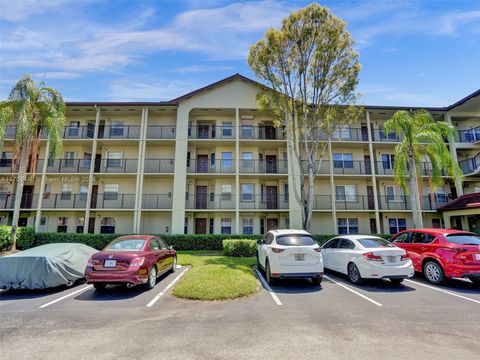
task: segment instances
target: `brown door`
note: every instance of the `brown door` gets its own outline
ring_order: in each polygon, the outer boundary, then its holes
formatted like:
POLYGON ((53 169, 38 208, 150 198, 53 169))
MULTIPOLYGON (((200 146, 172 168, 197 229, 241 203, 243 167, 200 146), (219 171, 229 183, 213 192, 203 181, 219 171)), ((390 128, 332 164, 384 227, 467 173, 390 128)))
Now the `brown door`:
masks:
POLYGON ((277 173, 277 165, 276 156, 274 155, 266 155, 266 173, 277 173))
POLYGON ((101 164, 101 154, 96 154, 95 157, 94 172, 100 172, 101 164))
POLYGON ((366 125, 362 125, 361 127, 361 131, 362 141, 368 141, 368 129, 366 125))
POLYGON ((94 185, 92 186, 91 203, 91 208, 96 208, 97 204, 98 189, 98 185, 94 185))
POLYGON ((22 198, 21 201, 21 205, 20 207, 25 209, 30 208, 31 208, 32 204, 34 187, 33 185, 24 185, 23 190, 22 198))
POLYGON ((196 189, 196 209, 207 209, 208 191, 208 187, 206 186, 197 186, 196 189))
POLYGON ((278 219, 268 219, 266 220, 267 226, 267 232, 271 230, 275 230, 278 229, 278 219))
POLYGON ((265 139, 275 139, 275 128, 273 126, 269 125, 264 127, 265 131, 265 139))
MULTIPOLYGON (((266 186, 266 195, 267 205, 267 209, 276 209, 278 208, 277 199, 277 187, 275 186, 266 186)), ((268 228, 268 224, 267 222, 267 226, 268 228)))
POLYGON ((208 155, 197 155, 197 161, 196 172, 200 173, 204 173, 208 172, 208 155))
POLYGON ((370 210, 374 210, 375 207, 374 202, 375 201, 374 199, 373 186, 367 186, 367 193, 368 209, 370 210))
POLYGON ((104 138, 105 128, 105 122, 101 122, 99 125, 98 132, 98 138, 104 138))
POLYGON ((195 221, 195 233, 198 234, 206 234, 206 230, 207 220, 206 218, 196 218, 195 221))
POLYGON ((203 139, 208 139, 209 137, 209 125, 199 125, 198 128, 198 138, 203 139))
POLYGON ((365 155, 364 158, 365 174, 371 174, 371 160, 369 155, 365 155))
POLYGON ((95 231, 95 217, 91 217, 89 218, 88 227, 88 233, 92 233, 92 235, 95 231))
POLYGON ((374 219, 370 219, 370 224, 371 234, 377 234, 376 220, 374 219))

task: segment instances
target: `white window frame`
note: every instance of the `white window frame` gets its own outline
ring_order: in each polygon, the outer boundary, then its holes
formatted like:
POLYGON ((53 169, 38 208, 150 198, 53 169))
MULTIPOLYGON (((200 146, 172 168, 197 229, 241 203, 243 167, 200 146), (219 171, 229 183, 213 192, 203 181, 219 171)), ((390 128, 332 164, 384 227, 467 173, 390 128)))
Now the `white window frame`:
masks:
POLYGON ((232 219, 230 218, 221 218, 221 234, 231 234, 232 228, 232 219), (229 229, 229 231, 228 232, 224 232, 224 229, 229 229))
POLYGON ((341 202, 356 202, 358 201, 357 190, 356 185, 336 185, 335 190, 335 197, 336 201, 341 202), (337 191, 337 188, 343 188, 344 199, 339 199, 337 191), (347 191, 347 189, 352 190, 353 188, 353 192, 351 191, 347 191))
POLYGON ((242 185, 241 183, 242 197, 242 201, 254 201, 255 184, 251 183, 243 183, 242 185), (252 190, 252 192, 245 192, 244 190, 244 186, 251 186, 252 190), (245 195, 249 195, 246 199, 245 195), (250 197, 251 194, 251 199, 250 197))
POLYGON ((338 218, 337 221, 337 230, 338 234, 344 235, 351 234, 359 234, 359 223, 358 218, 338 218), (345 228, 347 232, 345 233, 340 232, 340 227, 345 228), (356 232, 353 232, 350 230, 354 228, 356 228, 356 232), (340 225, 340 222, 342 222, 345 221, 345 225, 340 225), (350 224, 353 223, 353 219, 355 222, 355 224, 350 224))
POLYGON ((242 233, 245 234, 249 235, 253 234, 254 230, 254 222, 253 218, 243 218, 242 221, 242 233), (247 229, 251 229, 251 231, 244 231, 247 229))

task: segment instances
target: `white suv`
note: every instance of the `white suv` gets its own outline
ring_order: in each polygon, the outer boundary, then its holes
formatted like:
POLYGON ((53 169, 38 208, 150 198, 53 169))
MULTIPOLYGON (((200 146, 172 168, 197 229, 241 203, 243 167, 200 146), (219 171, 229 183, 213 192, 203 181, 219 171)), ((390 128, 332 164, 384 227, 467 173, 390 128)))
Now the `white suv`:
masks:
POLYGON ((276 279, 291 278, 310 278, 315 285, 319 285, 322 280, 324 270, 321 249, 311 235, 307 232, 303 230, 274 230, 268 232, 263 239, 258 241, 257 260, 257 268, 265 271, 267 282, 271 285, 276 279))

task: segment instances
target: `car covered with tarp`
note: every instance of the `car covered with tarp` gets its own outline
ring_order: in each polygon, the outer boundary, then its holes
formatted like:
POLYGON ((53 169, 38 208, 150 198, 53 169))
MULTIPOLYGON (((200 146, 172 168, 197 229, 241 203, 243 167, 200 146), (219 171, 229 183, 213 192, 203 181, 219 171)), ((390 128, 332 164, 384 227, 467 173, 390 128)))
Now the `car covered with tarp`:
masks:
POLYGON ((99 251, 86 245, 77 243, 56 243, 36 247, 7 256, 0 257, 0 289, 42 289, 55 287, 63 285, 70 286, 78 280, 82 279, 85 275, 85 271, 89 258, 99 251))

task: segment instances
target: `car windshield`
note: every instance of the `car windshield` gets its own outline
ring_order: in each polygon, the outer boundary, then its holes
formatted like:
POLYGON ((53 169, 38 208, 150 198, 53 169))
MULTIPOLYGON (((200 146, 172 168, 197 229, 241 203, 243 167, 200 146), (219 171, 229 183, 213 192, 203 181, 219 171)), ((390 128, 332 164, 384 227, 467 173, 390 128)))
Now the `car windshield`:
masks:
POLYGON ((308 235, 294 234, 290 234, 288 235, 283 235, 276 237, 276 241, 278 245, 289 246, 309 246, 314 245, 317 243, 316 242, 312 237, 308 235))
POLYGON ((465 245, 480 245, 480 236, 475 235, 471 234, 453 234, 451 235, 447 235, 446 237, 448 241, 456 244, 465 245))
POLYGON ((123 239, 119 240, 116 240, 109 244, 105 249, 107 251, 139 251, 144 247, 145 241, 146 240, 138 239, 123 239))
POLYGON ((395 247, 395 246, 386 240, 378 238, 367 238, 363 239, 359 239, 358 241, 363 247, 368 248, 388 247, 395 247))

